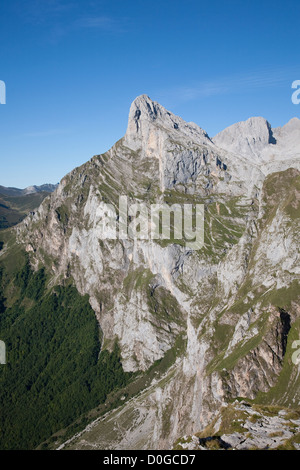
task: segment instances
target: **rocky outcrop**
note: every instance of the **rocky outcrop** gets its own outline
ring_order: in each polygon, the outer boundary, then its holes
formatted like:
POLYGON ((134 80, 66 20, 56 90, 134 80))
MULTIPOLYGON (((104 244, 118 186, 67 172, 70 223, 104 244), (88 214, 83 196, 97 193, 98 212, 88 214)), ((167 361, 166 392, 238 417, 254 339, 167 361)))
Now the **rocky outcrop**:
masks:
MULTIPOLYGON (((273 307, 270 312, 263 328, 263 333, 257 346, 252 348, 249 352, 237 360, 234 366, 228 371, 226 370, 224 374, 224 389, 230 398, 243 397, 254 399, 259 391, 266 392, 275 385, 282 368, 283 361, 286 350, 287 337, 291 327, 290 323, 291 321, 289 314, 283 310, 277 311, 273 307)), ((234 334, 229 346, 229 351, 234 351, 235 344, 251 340, 251 335, 247 335, 246 332, 250 328, 250 323, 247 324, 245 330, 242 329, 243 316, 236 326, 234 334)), ((253 327, 252 338, 259 334, 259 330, 253 327)))
POLYGON ((216 423, 215 435, 205 435, 210 431, 204 432, 200 435, 184 436, 175 444, 175 448, 179 449, 198 450, 269 450, 275 449, 288 450, 299 450, 300 420, 299 413, 290 412, 286 409, 273 407, 274 408, 252 406, 247 402, 240 402, 236 401, 226 409, 223 409, 216 423), (227 422, 230 416, 232 419, 231 423, 227 422), (239 429, 234 431, 234 427, 239 429))

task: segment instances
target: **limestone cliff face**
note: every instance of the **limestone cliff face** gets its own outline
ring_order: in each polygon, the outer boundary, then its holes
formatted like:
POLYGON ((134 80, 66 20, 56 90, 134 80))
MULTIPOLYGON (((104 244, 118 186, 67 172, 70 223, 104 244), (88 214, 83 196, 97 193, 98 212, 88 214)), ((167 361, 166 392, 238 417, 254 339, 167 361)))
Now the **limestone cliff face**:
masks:
POLYGON ((172 353, 174 358, 161 375, 156 377, 139 396, 94 425, 67 445, 76 447, 147 448, 169 447, 179 435, 196 433, 207 425, 226 400, 239 396, 253 398, 275 386, 286 361, 291 368, 290 376, 294 387, 289 400, 300 400, 296 385, 297 379, 287 358, 289 331, 296 333, 299 326, 299 253, 300 136, 298 119, 280 129, 272 130, 270 124, 262 118, 255 118, 228 129, 212 139, 196 124, 185 122, 143 94, 135 100, 130 109, 127 133, 106 154, 96 156, 64 177, 55 192, 46 199, 35 213, 27 217, 16 229, 18 242, 26 247, 33 265, 44 264, 51 273, 53 285, 71 276, 80 292, 88 294, 103 333, 103 346, 108 348, 116 338, 121 348, 124 370, 148 372, 150 366, 172 353), (201 203, 205 208, 205 246, 198 251, 176 242, 145 239, 102 239, 100 227, 108 203, 117 209, 120 195, 126 195, 129 201, 148 204, 163 202, 170 204, 201 203), (105 425, 111 420, 119 425, 109 437, 104 433, 105 425), (287 146, 289 155, 282 153, 287 146))
MULTIPOLYGON (((269 313, 263 329, 263 333, 259 343, 255 346, 245 355, 238 359, 231 370, 225 372, 223 376, 224 382, 224 389, 230 398, 237 397, 244 397, 254 399, 259 391, 266 392, 275 385, 282 368, 284 356, 286 351, 287 336, 291 327, 291 322, 290 315, 284 311, 279 311, 273 307, 269 313)), ((237 323, 230 347, 230 352, 234 350, 234 345, 251 338, 255 338, 258 333, 258 329, 255 329, 250 337, 248 331, 251 324, 249 316, 247 315, 248 325, 242 325, 242 320, 237 323)), ((244 315, 240 320, 244 319, 244 315)))

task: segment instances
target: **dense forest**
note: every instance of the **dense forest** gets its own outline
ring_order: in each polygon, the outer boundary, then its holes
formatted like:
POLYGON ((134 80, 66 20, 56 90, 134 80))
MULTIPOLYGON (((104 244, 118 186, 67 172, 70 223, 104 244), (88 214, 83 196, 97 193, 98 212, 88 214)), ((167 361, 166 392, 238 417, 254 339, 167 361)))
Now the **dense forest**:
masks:
POLYGON ((107 350, 101 351, 100 331, 94 312, 90 306, 88 296, 81 296, 73 285, 59 286, 47 290, 47 276, 43 268, 34 273, 27 257, 26 262, 11 280, 4 269, 0 267, 0 339, 6 343, 7 364, 0 367, 0 449, 33 449, 57 431, 69 425, 83 413, 104 402, 108 393, 117 388, 123 387, 131 379, 131 374, 123 372, 117 344, 111 354, 107 350))

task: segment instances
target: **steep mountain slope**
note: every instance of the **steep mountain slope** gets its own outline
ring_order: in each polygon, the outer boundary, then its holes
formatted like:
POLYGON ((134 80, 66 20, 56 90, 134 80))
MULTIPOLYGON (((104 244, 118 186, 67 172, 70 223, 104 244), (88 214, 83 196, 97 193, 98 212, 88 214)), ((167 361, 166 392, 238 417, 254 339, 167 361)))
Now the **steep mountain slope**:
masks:
MULTIPOLYGON (((101 406, 85 417, 93 423, 65 442, 72 432, 54 437, 51 446, 62 448, 170 448, 180 436, 198 433, 209 425, 227 403, 238 397, 289 407, 299 407, 299 368, 292 360, 292 343, 300 337, 299 277, 300 273, 298 258, 299 247, 300 143, 299 120, 293 120, 281 129, 273 129, 263 118, 254 118, 225 130, 213 139, 194 123, 186 123, 143 94, 131 104, 127 133, 105 154, 96 156, 64 177, 55 192, 45 199, 38 209, 10 232, 4 232, 0 261, 8 271, 13 251, 25 250, 34 269, 45 266, 48 278, 47 289, 72 282, 81 295, 87 294, 100 326, 102 351, 112 351, 117 341, 124 371, 132 374, 132 381, 124 390, 117 408, 105 414, 101 406), (124 195, 130 203, 151 204, 204 204, 204 248, 192 250, 182 239, 102 238, 101 225, 108 203, 120 221, 119 198, 124 195)), ((116 407, 116 402, 111 401, 109 406, 116 407)))

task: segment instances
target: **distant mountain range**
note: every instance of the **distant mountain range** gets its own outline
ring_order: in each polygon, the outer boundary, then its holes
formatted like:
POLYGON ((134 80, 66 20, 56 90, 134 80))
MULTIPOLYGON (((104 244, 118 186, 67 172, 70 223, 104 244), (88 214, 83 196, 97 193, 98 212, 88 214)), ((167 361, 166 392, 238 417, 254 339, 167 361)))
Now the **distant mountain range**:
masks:
POLYGON ((24 196, 30 194, 37 193, 46 192, 50 193, 54 191, 58 185, 59 184, 44 184, 40 186, 29 186, 24 189, 21 189, 13 187, 5 187, 0 185, 0 194, 7 196, 24 196))
POLYGON ((0 230, 8 228, 22 221, 28 214, 39 206, 46 196, 47 196, 56 189, 57 185, 49 184, 45 184, 40 186, 30 186, 24 189, 22 189, 11 187, 5 187, 0 185, 0 230))

